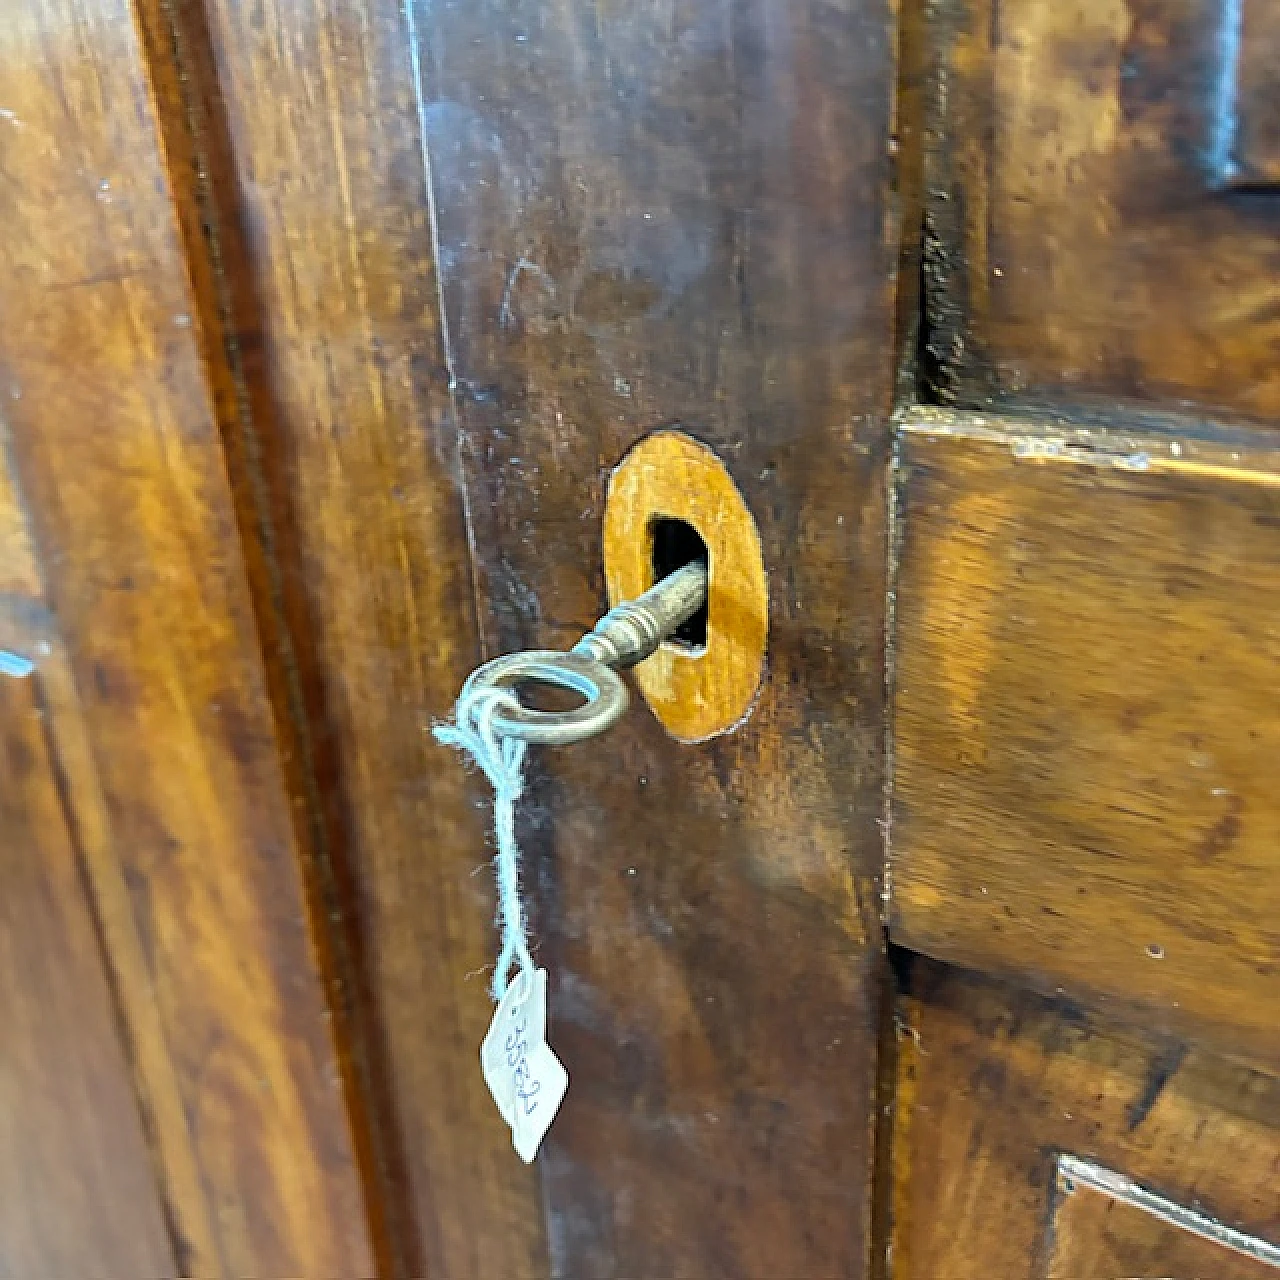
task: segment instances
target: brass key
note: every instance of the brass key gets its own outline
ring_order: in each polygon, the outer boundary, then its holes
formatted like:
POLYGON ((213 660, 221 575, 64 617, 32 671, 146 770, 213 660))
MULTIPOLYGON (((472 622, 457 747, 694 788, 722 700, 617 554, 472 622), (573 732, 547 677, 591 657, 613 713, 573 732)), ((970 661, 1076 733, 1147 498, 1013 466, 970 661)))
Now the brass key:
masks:
POLYGON ((499 734, 545 745, 567 745, 602 733, 617 721, 630 704, 627 689, 617 673, 644 660, 703 606, 707 599, 708 567, 696 561, 676 570, 635 599, 614 605, 568 652, 532 649, 495 658, 474 671, 463 686, 463 696, 482 688, 501 688, 515 691, 523 684, 542 683, 577 691, 585 701, 569 711, 543 711, 532 708, 500 706, 493 712, 492 725, 499 734))

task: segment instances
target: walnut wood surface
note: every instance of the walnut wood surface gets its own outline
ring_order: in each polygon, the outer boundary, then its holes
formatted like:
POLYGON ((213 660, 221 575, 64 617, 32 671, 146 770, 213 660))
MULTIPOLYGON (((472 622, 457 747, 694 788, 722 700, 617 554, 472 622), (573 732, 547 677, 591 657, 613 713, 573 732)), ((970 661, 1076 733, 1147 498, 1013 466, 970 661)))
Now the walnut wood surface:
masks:
POLYGON ((135 897, 115 847, 115 838, 68 652, 43 604, 8 601, 0 609, 0 645, 35 658, 39 698, 69 826, 72 830, 101 949, 100 957, 116 1004, 115 1014, 129 1061, 175 1253, 176 1274, 219 1275, 219 1250, 197 1147, 197 1135, 188 1122, 177 1063, 167 1044, 167 1023, 156 994, 155 977, 135 910, 135 897))
POLYGON ((50 751, 39 676, 18 680, 0 676, 0 1020, 5 1034, 0 1076, 0 1275, 18 1280, 55 1275, 102 1277, 175 1275, 175 1261, 127 1061, 116 1033, 115 1013, 60 791, 57 764, 50 751))
POLYGON ((1266 0, 1242 0, 1224 7, 1228 35, 1239 43, 1234 76, 1229 89, 1235 96, 1234 111, 1228 125, 1227 156, 1222 177, 1226 187, 1259 193, 1280 191, 1280 99, 1275 90, 1276 67, 1280 64, 1280 11, 1266 0))
POLYGON ((208 178, 201 212, 221 269, 204 300, 221 327, 240 397, 222 407, 228 453, 255 574, 255 604, 274 653, 269 669, 278 712, 291 726, 295 802, 321 813, 312 837, 318 884, 338 954, 341 1008, 353 1032, 354 1082, 378 1131, 370 1135, 380 1264, 389 1273, 448 1278, 538 1277, 547 1270, 537 1178, 519 1162, 480 1076, 477 1053, 491 1012, 481 971, 493 954, 493 889, 485 873, 484 788, 428 736, 479 655, 438 307, 426 176, 406 14, 394 0, 305 0, 275 9, 269 22, 233 0, 178 6, 177 69, 195 118, 194 150, 208 178))
MULTIPOLYGON (((1202 1267, 1196 1238, 1164 1235, 1132 1206, 1054 1183, 1053 1153, 1072 1150, 1273 1240, 1260 1187, 1275 1173, 1275 1080, 1184 1047, 1190 1040, 1275 1069, 1280 1002, 1273 788, 1280 478, 1265 433, 1172 419, 1143 436, 1117 419, 1136 403, 1266 419, 1280 414, 1273 327, 1277 209, 1269 10, 1242 0, 1240 57, 1220 55, 1228 4, 949 0, 906 15, 903 118, 892 119, 895 13, 879 0, 720 0, 689 7, 303 0, 23 0, 0 32, 0 215, 14 232, 0 245, 0 401, 35 538, 0 480, 0 642, 40 645, 47 756, 31 776, 58 778, 136 1090, 136 1114, 113 1102, 137 1232, 85 1207, 92 1229, 138 1273, 488 1276, 860 1276, 869 1265, 875 1048, 884 986, 878 911, 884 769, 885 469, 895 361, 916 323, 914 284, 895 291, 897 220, 927 189, 921 372, 944 396, 1086 408, 1105 428, 919 410, 905 420, 898 506, 890 925, 904 944, 1112 1011, 1141 1032, 920 962, 903 1009, 893 1274, 954 1277, 1202 1267), (600 743, 535 757, 522 834, 537 953, 552 973, 552 1039, 573 1083, 536 1172, 518 1165, 476 1069, 493 935, 481 789, 425 733, 482 652, 571 643, 603 608, 603 496, 628 450, 675 427, 715 453, 758 527, 770 626, 760 691, 748 721, 714 743, 678 744, 640 704, 600 743), (913 103, 932 60, 933 113, 924 142, 913 103), (149 1140, 153 1190, 128 1148, 149 1140)), ((84 1054, 111 1064, 94 1086, 129 1093, 103 1020, 103 979, 80 948, 65 965, 90 1008, 84 1054)), ((662 476, 670 516, 705 500, 700 478, 662 476)), ((644 568, 645 518, 624 561, 644 568)), ((64 820, 49 868, 72 858, 64 820)))
POLYGON ((875 924, 883 595, 883 465, 891 353, 891 241, 884 142, 892 79, 891 16, 877 7, 724 4, 675 19, 570 8, 529 15, 507 6, 292 5, 281 33, 226 0, 180 18, 182 65, 197 64, 205 18, 216 87, 196 92, 229 145, 211 171, 229 339, 239 352, 246 404, 229 427, 233 471, 279 566, 278 603, 303 682, 314 770, 329 801, 326 856, 348 868, 359 974, 375 1003, 411 1216, 400 1253, 438 1275, 860 1273, 866 1258, 866 1173, 879 946, 875 924), (457 762, 422 736, 476 658, 467 540, 476 548, 491 647, 566 637, 600 611, 602 475, 643 432, 679 421, 717 448, 769 522, 777 674, 749 737, 687 757, 645 719, 542 776, 532 794, 531 894, 556 989, 555 1038, 575 1081, 543 1166, 551 1262, 535 1183, 513 1160, 474 1063, 488 1007, 475 973, 493 950, 482 828, 457 762), (456 449, 472 470, 468 526, 453 482, 456 449), (446 316, 437 332, 432 237, 439 239, 446 316), (820 674, 811 693, 792 687, 812 662, 820 674))
POLYGON ((0 592, 38 599, 42 593, 35 554, 26 520, 13 485, 2 447, 4 440, 0 436, 0 592))
POLYGON ((892 385, 893 240, 886 141, 893 76, 892 13, 877 3, 718 0, 698 6, 515 5, 486 1, 420 7, 418 31, 450 366, 455 378, 487 649, 569 644, 602 611, 601 525, 607 476, 639 438, 672 425, 707 444, 724 463, 758 524, 771 597, 767 672, 756 709, 741 730, 698 746, 679 746, 640 705, 604 738, 578 749, 537 753, 524 838, 534 932, 552 984, 551 1038, 572 1079, 541 1163, 553 1274, 592 1276, 858 1276, 866 1265, 871 1103, 880 968, 876 894, 881 746, 885 417, 892 385))
POLYGON ((1280 821, 1273 766, 1280 753, 1280 706, 1273 683, 1280 652, 1275 620, 1280 604, 1280 467, 1266 449, 1054 429, 1041 422, 921 410, 904 418, 897 626, 891 928, 896 941, 944 959, 1122 1008, 1144 1024, 1210 1038, 1224 1050, 1274 1065, 1280 1058, 1280 889, 1274 869, 1280 821))
POLYGON ((1280 332, 1280 178, 1275 73, 1280 20, 1267 0, 947 0, 929 7, 931 57, 935 65, 928 149, 927 350, 931 376, 946 395, 972 405, 993 396, 1109 407, 1108 397, 1208 407, 1268 419, 1280 416, 1280 365, 1274 356, 1280 332))
MULTIPOLYGON (((383 1269, 450 1276, 643 1271, 773 1275, 783 1271, 860 1274, 866 1260, 870 1093, 880 980, 876 900, 883 596, 883 467, 890 379, 893 239, 884 145, 894 69, 887 8, 725 5, 679 18, 540 14, 540 37, 510 8, 290 5, 263 16, 229 0, 136 7, 146 73, 128 16, 111 0, 81 7, 30 3, 41 30, 92 28, 92 56, 42 62, 93 73, 110 91, 61 124, 91 179, 53 168, 41 174, 40 207, 53 210, 76 304, 32 291, 42 265, 15 257, 9 305, 37 303, 32 337, 5 354, 11 375, 46 405, 74 337, 81 374, 38 439, 16 420, 17 454, 74 666, 111 837, 129 836, 125 883, 146 885, 160 920, 181 886, 186 930, 204 941, 195 962, 179 972, 170 934, 136 924, 184 1102, 215 1007, 241 990, 216 978, 224 938, 292 960, 299 988, 272 1043, 298 1074, 324 1063, 335 1109, 343 1070, 383 1269), (763 512, 778 640, 752 734, 686 759, 648 722, 534 790, 534 896, 558 983, 556 1016, 576 1077, 566 1122, 545 1163, 550 1261, 536 1181, 513 1161, 474 1064, 489 1006, 474 975, 493 948, 478 789, 423 734, 477 657, 469 548, 475 545, 492 635, 517 639, 513 605, 569 631, 599 609, 601 477, 637 437, 687 414, 763 512), (570 326, 531 348, 533 284, 575 271, 570 326), (453 467, 502 439, 535 419, 527 460, 501 449, 462 505, 453 467), (245 642, 258 624, 297 828, 284 819, 265 694, 245 642), (325 1060, 313 1036, 320 970, 338 1004, 339 1058, 325 1060), (491 155, 493 138, 514 157, 496 187, 456 167, 491 155), (593 882, 613 832, 626 832, 634 855, 593 882), (321 916, 319 965, 307 953, 302 887, 321 916), (534 242, 500 220, 528 200, 539 226, 534 242), (623 757, 632 785, 611 799, 601 784, 623 757), (533 501, 544 514, 536 537, 512 538, 533 501), (90 399, 98 432, 70 465, 90 399), (236 534, 245 537, 255 616, 248 609, 236 534), (582 426, 569 441, 554 410, 560 397, 582 426), (432 245, 438 236, 446 272, 441 319, 432 245), (163 836, 170 875, 163 882, 147 851, 163 836), (221 429, 234 502, 216 461, 214 423, 221 429), (545 836, 552 808, 565 824, 554 853, 545 836), (482 507, 501 492, 514 499, 496 522, 482 507), (188 1001, 171 992, 195 974, 204 986, 188 1001), (559 494, 542 491, 548 467, 562 470, 559 494), (169 785, 159 753, 188 770, 169 785)), ((292 1115, 299 1190, 284 1208, 261 1179, 257 1206, 278 1225, 271 1240, 244 1204, 251 1183, 216 1116, 199 1125, 198 1155, 234 1184, 187 1248, 193 1269, 363 1274, 363 1235, 345 1126, 316 1158, 307 1143, 329 1120, 307 1089, 267 1073, 275 1111, 251 1119, 232 1079, 214 1090, 265 1152, 292 1115), (289 1255, 305 1215, 320 1223, 301 1262, 289 1255)), ((263 1028, 276 1015, 270 966, 252 969, 263 1028)), ((226 1050, 265 1055, 250 1018, 226 1050)), ((10 197, 33 234, 35 199, 10 197)))
POLYGON ((1166 1199, 1271 1246, 1280 1245, 1275 1199, 1277 1152, 1280 1148, 1280 1081, 1150 1033, 1122 1029, 1065 1000, 1047 1001, 1014 987, 917 959, 910 968, 897 1015, 899 1060, 894 1147, 894 1219, 892 1273, 896 1280, 1042 1280, 1113 1280, 1136 1276, 1246 1280, 1276 1272, 1238 1253, 1168 1230, 1127 1206, 1112 1217, 1075 1203, 1057 1173, 1059 1152, 1071 1153, 1123 1176, 1166 1199), (1127 1269, 1105 1270, 1108 1256, 1127 1269), (1213 1269, 1199 1270, 1208 1249, 1213 1269))
POLYGON ((198 340, 199 326, 163 162, 149 79, 129 6, 116 0, 20 0, 0 23, 0 171, 0 313, 0 385, 17 473, 56 627, 49 654, 56 667, 62 641, 73 671, 50 702, 56 738, 76 702, 81 737, 66 772, 70 808, 97 814, 84 858, 158 1166, 179 1273, 205 1276, 366 1275, 371 1269, 361 1190, 307 915, 221 450, 198 340))

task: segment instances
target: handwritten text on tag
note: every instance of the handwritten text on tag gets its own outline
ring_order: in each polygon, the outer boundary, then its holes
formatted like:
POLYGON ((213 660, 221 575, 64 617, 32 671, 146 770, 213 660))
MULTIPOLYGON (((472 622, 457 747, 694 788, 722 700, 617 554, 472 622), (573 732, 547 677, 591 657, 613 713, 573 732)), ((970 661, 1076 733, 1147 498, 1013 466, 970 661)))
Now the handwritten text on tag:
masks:
POLYGON ((568 1088, 568 1074, 546 1042, 547 975, 545 969, 523 970, 514 978, 496 1009, 480 1051, 484 1078, 504 1119, 512 1129, 514 1147, 524 1162, 532 1162, 568 1088))

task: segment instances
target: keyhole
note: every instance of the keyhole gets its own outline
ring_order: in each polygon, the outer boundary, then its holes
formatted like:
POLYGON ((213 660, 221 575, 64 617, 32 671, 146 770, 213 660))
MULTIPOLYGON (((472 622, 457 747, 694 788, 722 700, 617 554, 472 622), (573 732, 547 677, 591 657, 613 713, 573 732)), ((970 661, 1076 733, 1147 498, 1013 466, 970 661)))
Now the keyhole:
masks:
MULTIPOLYGON (((690 523, 676 518, 659 517, 650 524, 654 581, 658 581, 688 564, 698 562, 709 565, 709 555, 706 543, 690 523)), ((705 603, 698 611, 676 630, 669 642, 699 652, 705 649, 707 641, 708 607, 705 603)))

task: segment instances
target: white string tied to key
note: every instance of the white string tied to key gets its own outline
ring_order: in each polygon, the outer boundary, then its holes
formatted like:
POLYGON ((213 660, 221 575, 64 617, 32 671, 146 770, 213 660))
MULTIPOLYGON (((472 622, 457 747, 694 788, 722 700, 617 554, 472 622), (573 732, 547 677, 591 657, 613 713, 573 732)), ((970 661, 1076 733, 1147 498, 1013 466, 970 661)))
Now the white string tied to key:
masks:
POLYGON ((513 1145, 523 1161, 532 1162, 567 1092, 570 1076, 547 1042, 548 974, 531 957, 520 887, 520 852, 515 829, 515 807, 524 790, 524 768, 528 741, 562 745, 596 735, 614 724, 627 707, 628 694, 615 668, 640 662, 707 600, 707 567, 690 562, 635 599, 617 604, 568 652, 533 650, 493 658, 468 676, 455 708, 454 721, 433 725, 435 739, 464 753, 484 772, 493 789, 501 946, 490 991, 497 1005, 479 1050, 483 1077, 501 1116, 511 1128, 513 1145), (566 711, 544 712, 524 707, 511 689, 522 682, 548 684, 577 692, 583 703, 566 711))
POLYGON ((514 1149, 526 1163, 533 1161, 568 1089, 568 1072, 547 1043, 547 972, 536 967, 530 954, 520 890, 520 853, 515 830, 515 806, 523 791, 527 740, 495 729, 495 716, 523 709, 516 697, 507 688, 465 687, 456 704, 454 722, 434 725, 436 739, 467 754, 483 771, 494 789, 494 819, 497 848, 496 863, 502 943, 491 988, 497 1006, 479 1051, 484 1080, 505 1122, 511 1127, 514 1149), (518 976, 511 981, 511 970, 518 964, 518 976))
POLYGON ((457 701, 453 723, 442 722, 432 726, 435 739, 467 754, 483 772, 494 790, 494 822, 497 850, 495 860, 502 944, 490 989, 495 1001, 501 1001, 507 990, 513 963, 532 977, 535 967, 529 950, 526 923, 520 892, 520 852, 515 829, 515 805, 523 793, 526 741, 497 733, 492 722, 497 708, 522 709, 516 696, 503 688, 465 689, 457 701))

